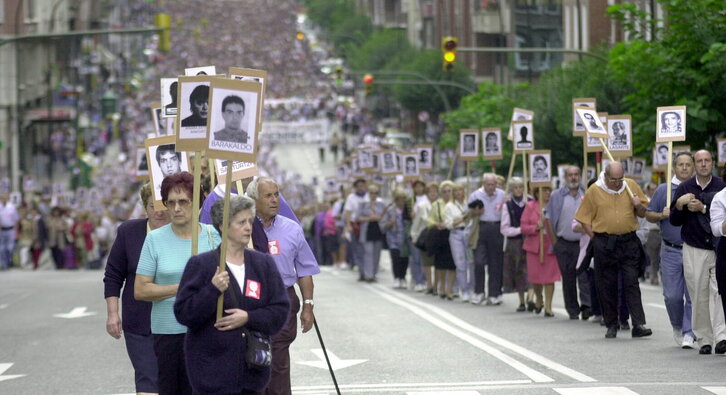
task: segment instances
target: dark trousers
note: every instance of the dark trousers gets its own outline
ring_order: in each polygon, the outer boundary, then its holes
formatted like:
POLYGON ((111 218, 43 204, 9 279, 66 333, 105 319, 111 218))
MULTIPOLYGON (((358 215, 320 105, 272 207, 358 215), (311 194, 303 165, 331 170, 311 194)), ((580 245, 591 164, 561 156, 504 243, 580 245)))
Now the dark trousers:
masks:
POLYGON ((642 305, 638 274, 642 250, 639 240, 634 232, 623 235, 611 235, 596 233, 593 240, 595 263, 595 274, 602 307, 604 320, 607 327, 618 327, 618 273, 621 272, 624 298, 631 316, 633 326, 645 324, 645 317, 642 305))
POLYGON ((158 366, 158 384, 159 395, 192 394, 192 389, 188 379, 187 374, 184 356, 184 344, 185 334, 154 334, 154 350, 157 358, 158 366))
POLYGON ((595 277, 595 273, 593 269, 588 269, 586 273, 585 273, 588 277, 590 286, 591 298, 591 310, 593 315, 599 316, 603 314, 602 311, 599 294, 597 290, 597 281, 595 277))
POLYGON ((578 302, 577 289, 577 280, 576 267, 580 249, 579 246, 579 241, 568 241, 562 238, 558 238, 558 240, 554 247, 554 251, 556 255, 562 278, 562 289, 565 308, 570 316, 577 316, 580 312, 580 306, 578 302))
POLYGON ((300 309, 300 302, 293 285, 287 289, 290 306, 287 322, 279 333, 272 337, 272 353, 271 380, 264 392, 267 395, 286 395, 291 394, 290 363, 289 347, 296 337, 297 333, 297 314, 300 309))
POLYGON ((63 269, 64 267, 64 261, 63 250, 57 247, 51 247, 52 256, 56 267, 56 269, 63 269))
POLYGON ((488 297, 496 297, 502 294, 503 256, 503 237, 500 231, 500 222, 492 222, 480 221, 479 232, 479 237, 477 247, 474 251, 474 279, 475 277, 474 292, 477 294, 483 294, 486 277, 485 266, 487 266, 487 271, 489 276, 488 283, 488 297))
POLYGON ((389 249, 390 256, 392 263, 392 268, 394 279, 405 279, 408 266, 408 257, 401 257, 401 253, 400 249, 389 249))

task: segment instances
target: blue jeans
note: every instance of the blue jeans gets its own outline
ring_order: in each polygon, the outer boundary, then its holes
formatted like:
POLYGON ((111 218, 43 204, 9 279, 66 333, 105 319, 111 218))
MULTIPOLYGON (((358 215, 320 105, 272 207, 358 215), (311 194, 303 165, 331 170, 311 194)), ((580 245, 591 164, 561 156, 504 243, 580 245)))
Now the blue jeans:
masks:
POLYGON ((473 287, 474 279, 473 263, 467 258, 468 242, 468 233, 464 230, 453 229, 450 233, 449 238, 449 242, 453 259, 456 266, 456 276, 457 286, 460 293, 467 294, 471 292, 473 287))
POLYGON ((416 285, 425 284, 425 278, 422 265, 421 258, 421 253, 419 249, 413 246, 410 247, 409 265, 411 277, 416 285))
POLYGON ((686 286, 683 269, 682 250, 668 246, 663 242, 660 252, 660 268, 664 300, 666 308, 671 324, 674 329, 681 329, 683 335, 688 334, 693 337, 696 337, 692 330, 692 311, 691 300, 686 286))
POLYGON ((13 264, 13 254, 15 246, 15 229, 8 230, 0 230, 0 269, 9 269, 13 264))
POLYGON ((383 244, 383 241, 368 241, 362 244, 364 255, 360 265, 359 271, 362 278, 368 280, 375 279, 379 268, 380 256, 383 244))

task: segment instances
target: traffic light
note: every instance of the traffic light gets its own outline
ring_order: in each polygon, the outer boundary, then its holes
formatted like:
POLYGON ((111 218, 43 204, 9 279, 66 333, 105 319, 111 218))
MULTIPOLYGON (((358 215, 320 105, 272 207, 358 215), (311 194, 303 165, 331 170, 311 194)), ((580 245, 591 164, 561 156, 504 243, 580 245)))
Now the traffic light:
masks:
POLYGON ((297 40, 301 41, 305 39, 305 34, 302 32, 298 32, 296 35, 297 40))
POLYGON ((170 38, 170 34, 171 18, 169 14, 164 13, 160 13, 155 15, 155 23, 156 27, 163 29, 158 33, 158 50, 163 52, 167 52, 171 49, 170 38))
POLYGON ((456 59, 456 51, 458 44, 458 39, 455 37, 448 36, 442 38, 443 65, 443 70, 446 72, 454 72, 454 63, 456 59))
POLYGON ((370 74, 366 74, 363 78, 364 85, 365 87, 365 91, 366 95, 368 95, 372 92, 374 79, 373 75, 370 74))

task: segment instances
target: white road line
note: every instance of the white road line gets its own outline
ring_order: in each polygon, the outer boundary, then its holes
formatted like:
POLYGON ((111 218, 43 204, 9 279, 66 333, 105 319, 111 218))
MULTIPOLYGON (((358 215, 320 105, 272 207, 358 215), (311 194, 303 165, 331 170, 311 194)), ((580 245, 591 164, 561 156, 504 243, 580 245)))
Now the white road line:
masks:
POLYGON ((565 310, 567 309, 559 308, 554 308, 553 306, 553 313, 555 313, 563 316, 568 318, 569 320, 569 313, 565 310))
POLYGON ((666 309, 665 305, 661 304, 653 303, 648 303, 649 306, 661 309, 666 310, 666 309))
MULTIPOLYGON (((597 380, 582 373, 555 362, 547 358, 509 341, 472 325, 467 322, 440 308, 436 307, 399 293, 395 293, 381 286, 377 286, 377 289, 382 290, 389 294, 394 295, 398 298, 406 300, 410 304, 417 305, 427 309, 437 314, 449 322, 463 329, 473 333, 485 339, 542 365, 561 374, 581 382, 596 382, 597 380)), ((369 286, 372 290, 374 286, 369 286)))
POLYGON ((385 287, 369 287, 372 291, 378 294, 382 297, 412 312, 427 321, 445 331, 465 341, 496 358, 522 373, 534 381, 541 383, 554 381, 555 380, 527 366, 497 349, 483 342, 471 335, 450 325, 426 312, 421 308, 417 307, 410 303, 400 300, 399 295, 393 295, 386 290, 386 292, 381 291, 385 287))
MULTIPOLYGON (((495 387, 532 384, 532 380, 494 380, 496 381, 437 383, 394 383, 372 384, 344 384, 339 386, 342 393, 350 393, 357 392, 370 393, 374 392, 387 393, 395 391, 415 391, 410 393, 422 393, 429 394, 434 393, 438 394, 447 393, 452 393, 447 391, 461 391, 458 393, 470 393, 476 389, 488 389, 495 387)), ((315 394, 327 394, 327 391, 335 391, 334 385, 312 385, 310 386, 292 386, 292 392, 296 394, 314 395, 315 394)))
POLYGON ((583 387, 579 388, 551 388, 560 394, 565 395, 637 395, 638 393, 631 390, 625 387, 583 387))
POLYGON ((701 388, 714 394, 721 395, 726 395, 726 387, 718 387, 714 386, 712 387, 708 386, 710 387, 701 387, 701 388))
MULTIPOLYGON (((439 395, 482 395, 477 391, 437 391, 436 394, 439 395)), ((430 392, 407 392, 407 395, 429 395, 432 393, 430 392)))
POLYGON ((9 305, 10 304, 4 304, 0 305, 0 310, 7 308, 9 305))

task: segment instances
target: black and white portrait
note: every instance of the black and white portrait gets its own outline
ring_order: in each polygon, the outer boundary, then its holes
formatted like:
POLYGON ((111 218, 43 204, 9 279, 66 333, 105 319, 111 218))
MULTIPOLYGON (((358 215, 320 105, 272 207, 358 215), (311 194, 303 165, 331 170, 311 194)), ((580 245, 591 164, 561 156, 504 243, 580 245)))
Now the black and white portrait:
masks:
POLYGON ((640 158, 633 158, 632 167, 632 177, 635 178, 640 179, 643 177, 645 168, 645 160, 640 158))
POLYGON ((587 131, 585 127, 582 119, 580 115, 578 115, 576 108, 579 107, 594 109, 596 108, 596 100, 593 98, 577 98, 573 100, 572 104, 573 118, 573 131, 574 135, 579 136, 583 136, 587 131))
POLYGON ((507 136, 508 140, 513 141, 514 129, 511 122, 518 121, 525 121, 525 120, 529 121, 533 120, 534 112, 529 110, 518 108, 515 107, 513 110, 510 125, 507 136))
POLYGON ((248 82, 217 79, 212 79, 210 86, 210 116, 208 130, 209 134, 208 151, 210 157, 255 162, 257 129, 259 125, 257 117, 258 113, 258 103, 260 92, 260 85, 248 82))
POLYGON ((515 150, 520 151, 534 150, 533 123, 530 121, 516 121, 512 123, 514 134, 514 146, 515 150))
POLYGON ((530 155, 530 164, 531 178, 532 182, 551 182, 550 167, 550 154, 541 154, 537 153, 539 154, 530 155))
POLYGON ((586 129, 588 136, 608 138, 609 137, 608 133, 603 124, 597 112, 593 109, 581 107, 575 108, 583 122, 584 128, 586 129))
POLYGON ((501 129, 482 129, 483 153, 483 157, 485 160, 490 159, 502 159, 502 152, 501 129))
POLYGON ((216 67, 212 65, 213 66, 203 66, 199 67, 185 68, 185 76, 199 76, 203 75, 212 76, 216 75, 216 67))
POLYGON ((479 148, 478 140, 479 134, 475 131, 470 131, 466 132, 460 132, 460 156, 463 158, 474 158, 478 156, 478 146, 479 148))
POLYGON ((397 166, 396 162, 397 158, 397 154, 392 151, 385 151, 381 153, 382 157, 382 173, 386 174, 397 173, 397 166))
POLYGON ((178 142, 180 150, 195 151, 206 149, 207 124, 209 115, 209 102, 210 82, 207 77, 195 77, 180 77, 178 81, 180 85, 180 93, 179 114, 177 115, 178 129, 178 142))
POLYGON ((632 152, 632 143, 631 120, 630 115, 613 115, 608 117, 607 125, 609 138, 608 141, 608 149, 611 151, 615 151, 620 152, 624 155, 630 155, 632 152))
POLYGON ((718 161, 721 165, 722 164, 726 163, 726 139, 718 139, 717 142, 717 153, 718 161))
POLYGON ((656 141, 684 141, 686 138, 686 106, 672 106, 670 107, 658 107, 657 112, 657 130, 656 141))
POLYGON ((667 167, 669 159, 668 150, 668 143, 657 143, 654 149, 654 154, 653 163, 654 167, 658 168, 663 167, 663 168, 667 167))
POLYGON ((167 134, 166 127, 166 120, 174 118, 162 118, 162 110, 160 105, 157 103, 151 106, 152 121, 154 128, 154 136, 163 136, 167 134))
POLYGON ((632 165, 631 167, 632 162, 631 159, 627 159, 623 158, 625 159, 620 159, 620 162, 623 168, 625 176, 630 177, 632 176, 632 165))
MULTIPOLYGON (((176 152, 175 138, 171 136, 159 137, 146 140, 147 163, 149 173, 154 190, 154 200, 161 202, 161 192, 160 194, 161 183, 165 177, 183 171, 189 171, 189 165, 186 152, 176 152)), ((158 205, 156 207, 164 207, 158 205)))
POLYGON ((402 155, 403 169, 403 175, 406 177, 414 177, 419 175, 418 166, 417 155, 412 154, 408 155, 402 155))
POLYGON ((136 151, 136 156, 135 160, 136 168, 136 174, 137 178, 144 179, 148 178, 149 172, 149 168, 147 160, 146 151, 145 147, 138 147, 136 151))
POLYGON ((372 149, 368 148, 363 148, 358 150, 359 156, 359 163, 361 169, 370 169, 374 167, 372 152, 372 149))
POLYGON ((425 147, 421 146, 416 148, 417 155, 418 159, 418 166, 419 170, 428 170, 432 169, 432 162, 433 148, 428 146, 425 147))
POLYGON ((341 164, 336 167, 336 173, 337 179, 341 182, 346 182, 349 176, 350 171, 348 166, 344 164, 341 164))
POLYGON ((161 78, 161 99, 162 117, 172 117, 177 115, 178 107, 178 78, 161 78))
POLYGON ((586 182, 595 178, 595 170, 597 170, 593 167, 587 167, 586 170, 586 182))

